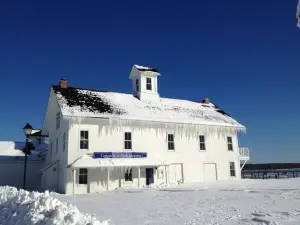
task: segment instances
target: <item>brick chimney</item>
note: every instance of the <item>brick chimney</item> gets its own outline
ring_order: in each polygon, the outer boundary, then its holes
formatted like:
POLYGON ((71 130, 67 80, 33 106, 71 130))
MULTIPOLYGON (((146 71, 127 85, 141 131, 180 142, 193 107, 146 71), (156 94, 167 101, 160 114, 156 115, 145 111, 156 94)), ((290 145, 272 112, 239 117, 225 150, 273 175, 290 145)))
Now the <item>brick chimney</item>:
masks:
POLYGON ((202 101, 202 103, 209 104, 210 102, 211 101, 207 98, 204 98, 202 101))
POLYGON ((59 82, 60 89, 61 88, 67 88, 68 87, 67 80, 63 78, 61 78, 59 82))

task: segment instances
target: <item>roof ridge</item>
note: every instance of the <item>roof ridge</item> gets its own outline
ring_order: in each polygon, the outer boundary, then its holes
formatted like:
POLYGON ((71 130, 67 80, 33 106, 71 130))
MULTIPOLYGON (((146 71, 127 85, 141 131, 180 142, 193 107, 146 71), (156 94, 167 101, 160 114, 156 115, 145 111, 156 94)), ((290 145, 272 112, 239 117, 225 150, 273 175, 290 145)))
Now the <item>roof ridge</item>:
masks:
MULTIPOLYGON (((73 87, 69 86, 65 89, 73 89, 84 90, 96 92, 102 92, 104 93, 109 92, 111 91, 102 90, 87 88, 73 87)), ((52 85, 53 88, 58 89, 64 89, 62 88, 58 85, 52 85)))
MULTIPOLYGON (((110 93, 124 94, 128 95, 132 95, 133 94, 127 93, 112 91, 96 89, 88 88, 73 87, 69 86, 66 88, 75 89, 89 91, 95 92, 110 93)), ((159 98, 164 99, 177 100, 188 101, 196 103, 203 105, 202 101, 200 100, 193 100, 189 99, 175 98, 165 97, 161 97, 159 98)), ((62 89, 58 86, 60 85, 52 85, 52 87, 54 87, 58 89, 62 89)))

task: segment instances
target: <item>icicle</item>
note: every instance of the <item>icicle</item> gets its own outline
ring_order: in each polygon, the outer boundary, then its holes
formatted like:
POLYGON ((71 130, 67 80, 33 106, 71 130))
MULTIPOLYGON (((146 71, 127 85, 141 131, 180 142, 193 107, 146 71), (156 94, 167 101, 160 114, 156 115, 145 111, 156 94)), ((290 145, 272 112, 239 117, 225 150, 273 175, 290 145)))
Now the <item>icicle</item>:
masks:
POLYGON ((103 123, 103 118, 99 119, 95 118, 88 118, 90 119, 79 117, 72 117, 68 116, 70 117, 66 117, 70 124, 69 129, 73 128, 72 127, 87 123, 89 119, 89 123, 98 125, 98 135, 111 135, 115 132, 123 132, 123 128, 130 128, 133 132, 138 133, 142 135, 145 131, 150 131, 154 129, 156 136, 166 135, 166 132, 173 133, 177 136, 181 138, 191 139, 191 138, 197 138, 199 134, 209 136, 217 135, 219 138, 223 136, 227 136, 230 134, 235 134, 239 132, 247 133, 245 127, 232 127, 226 126, 206 125, 197 124, 177 123, 167 123, 151 121, 142 121, 126 119, 120 119, 111 117, 107 119, 107 124, 103 123))
POLYGON ((165 134, 166 131, 171 132, 182 138, 184 137, 189 139, 196 136, 200 134, 208 135, 212 135, 216 133, 219 137, 230 134, 234 134, 241 131, 245 131, 245 128, 233 127, 220 126, 206 125, 187 124, 171 123, 164 123, 149 121, 126 120, 124 119, 110 119, 110 132, 117 131, 123 131, 123 127, 129 127, 135 132, 143 133, 145 130, 150 131, 154 129, 157 135, 165 134))

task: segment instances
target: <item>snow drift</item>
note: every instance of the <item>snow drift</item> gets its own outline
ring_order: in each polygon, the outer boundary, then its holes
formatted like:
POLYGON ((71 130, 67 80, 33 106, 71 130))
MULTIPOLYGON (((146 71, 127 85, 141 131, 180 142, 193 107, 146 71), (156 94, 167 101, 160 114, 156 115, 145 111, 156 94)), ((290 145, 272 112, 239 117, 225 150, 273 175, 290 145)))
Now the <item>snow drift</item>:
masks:
POLYGON ((0 187, 0 225, 47 225, 58 225, 56 224, 65 225, 108 225, 108 221, 102 222, 98 221, 98 220, 90 215, 80 213, 78 209, 74 206, 70 204, 66 204, 61 202, 57 199, 50 196, 49 192, 42 193, 36 192, 30 192, 23 190, 19 190, 13 187, 5 186, 0 187))

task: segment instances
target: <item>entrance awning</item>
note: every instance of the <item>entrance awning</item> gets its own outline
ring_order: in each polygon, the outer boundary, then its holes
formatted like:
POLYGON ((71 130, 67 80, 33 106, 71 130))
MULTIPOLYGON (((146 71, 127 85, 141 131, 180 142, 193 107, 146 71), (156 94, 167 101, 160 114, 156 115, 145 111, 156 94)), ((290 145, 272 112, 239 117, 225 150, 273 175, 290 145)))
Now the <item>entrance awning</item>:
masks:
POLYGON ((111 167, 135 167, 156 166, 160 166, 167 165, 169 164, 165 161, 151 158, 93 158, 93 157, 89 155, 85 155, 77 159, 72 163, 68 165, 68 167, 75 168, 92 168, 111 167))

